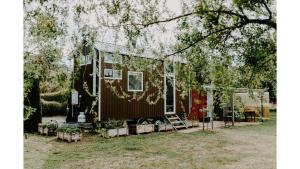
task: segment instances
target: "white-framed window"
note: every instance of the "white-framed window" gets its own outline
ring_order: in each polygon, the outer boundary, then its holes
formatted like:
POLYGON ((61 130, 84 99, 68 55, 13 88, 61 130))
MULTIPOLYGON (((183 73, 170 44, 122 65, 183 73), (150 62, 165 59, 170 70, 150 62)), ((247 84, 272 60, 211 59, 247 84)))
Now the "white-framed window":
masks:
POLYGON ((174 73, 175 63, 176 62, 170 61, 165 61, 164 64, 165 74, 170 75, 174 75, 175 71, 174 73))
POLYGON ((120 70, 108 69, 104 69, 104 78, 107 79, 122 79, 122 71, 120 70))
POLYGON ((143 91, 143 72, 140 72, 128 71, 128 91, 143 91))
POLYGON ((118 54, 107 53, 104 57, 104 62, 107 63, 115 64, 116 63, 122 64, 122 56, 118 54))
POLYGON ((92 57, 89 55, 84 56, 86 55, 80 55, 80 65, 83 65, 92 64, 92 57))

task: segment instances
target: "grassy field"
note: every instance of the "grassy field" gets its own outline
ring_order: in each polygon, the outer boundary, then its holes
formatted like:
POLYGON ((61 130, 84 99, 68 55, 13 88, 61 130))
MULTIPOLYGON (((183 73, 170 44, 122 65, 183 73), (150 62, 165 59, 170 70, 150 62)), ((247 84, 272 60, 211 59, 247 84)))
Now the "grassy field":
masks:
POLYGON ((68 169, 81 168, 90 169, 99 168, 103 169, 110 168, 119 168, 123 169, 132 168, 176 168, 180 169, 184 168, 225 169, 253 169, 271 169, 276 168, 276 113, 272 111, 270 120, 269 120, 260 125, 238 127, 234 127, 208 132, 199 131, 187 134, 173 132, 148 134, 144 135, 105 139, 95 135, 86 135, 83 141, 76 143, 67 143, 62 141, 58 141, 53 137, 48 137, 31 134, 24 142, 24 162, 25 168, 31 169, 50 168, 57 168, 68 169))

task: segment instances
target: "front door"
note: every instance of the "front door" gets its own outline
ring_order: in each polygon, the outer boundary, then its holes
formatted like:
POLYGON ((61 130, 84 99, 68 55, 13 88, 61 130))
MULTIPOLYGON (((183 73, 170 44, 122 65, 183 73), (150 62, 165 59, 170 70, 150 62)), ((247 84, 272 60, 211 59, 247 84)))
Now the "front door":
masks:
POLYGON ((165 93, 166 91, 165 96, 166 96, 165 103, 165 114, 174 114, 175 112, 175 80, 174 76, 166 76, 165 79, 165 93))

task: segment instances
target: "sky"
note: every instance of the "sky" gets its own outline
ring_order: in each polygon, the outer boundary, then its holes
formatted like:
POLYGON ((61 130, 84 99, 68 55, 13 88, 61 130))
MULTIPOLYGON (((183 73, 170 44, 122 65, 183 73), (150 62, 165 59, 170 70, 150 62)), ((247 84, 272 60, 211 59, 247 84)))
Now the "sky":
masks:
MULTIPOLYGON (((92 10, 90 13, 82 13, 80 22, 78 25, 74 20, 75 14, 74 10, 76 6, 81 5, 85 7, 91 7, 91 4, 100 2, 102 1, 91 0, 93 1, 75 0, 64 0, 60 1, 54 0, 50 0, 44 3, 42 8, 40 4, 34 1, 29 4, 24 6, 24 12, 28 11, 32 11, 36 9, 40 8, 45 11, 46 8, 51 8, 53 3, 54 3, 62 8, 66 9, 67 15, 55 14, 58 18, 58 22, 63 25, 66 29, 66 34, 57 41, 62 48, 63 54, 63 62, 66 62, 68 65, 73 62, 70 59, 70 54, 74 49, 74 44, 76 41, 72 37, 79 37, 78 41, 82 41, 79 29, 81 29, 85 25, 96 28, 97 34, 97 42, 111 43, 119 45, 127 45, 127 40, 123 33, 119 31, 117 32, 110 28, 98 22, 112 22, 115 20, 112 18, 107 16, 106 10, 102 8, 98 8, 96 12, 92 10), (97 17, 97 15, 101 17, 97 17)), ((153 36, 153 41, 147 44, 141 42, 137 45, 144 48, 148 48, 152 49, 159 48, 159 43, 165 44, 163 46, 173 46, 176 42, 176 34, 175 30, 176 26, 176 20, 175 22, 171 22, 164 24, 167 31, 162 32, 154 26, 150 28, 148 34, 153 36)), ((166 0, 166 5, 169 11, 175 16, 181 14, 181 0, 166 0)), ((29 40, 30 36, 25 31, 24 38, 24 49, 31 51, 37 49, 37 46, 29 41, 26 43, 27 39, 29 40)), ((25 30, 28 29, 30 25, 25 23, 24 26, 25 30)), ((158 7, 163 9, 161 2, 158 7)))

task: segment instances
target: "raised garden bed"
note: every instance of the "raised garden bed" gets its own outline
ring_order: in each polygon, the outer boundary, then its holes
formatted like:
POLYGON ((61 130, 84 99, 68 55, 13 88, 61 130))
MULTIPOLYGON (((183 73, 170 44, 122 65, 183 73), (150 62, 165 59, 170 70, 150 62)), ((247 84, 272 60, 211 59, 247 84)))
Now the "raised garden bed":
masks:
POLYGON ((130 133, 139 134, 143 133, 147 133, 154 132, 155 129, 154 124, 140 124, 136 125, 130 125, 129 128, 130 133))
POLYGON ((105 129, 106 134, 110 137, 122 136, 129 135, 128 127, 124 127, 124 128, 108 129, 105 129))
POLYGON ((55 123, 48 123, 44 124, 40 123, 38 125, 38 130, 39 134, 44 134, 50 136, 56 135, 57 124, 55 123))
POLYGON ((185 121, 185 122, 188 128, 189 127, 199 127, 200 124, 199 121, 195 120, 189 120, 185 121))
POLYGON ((155 126, 155 130, 159 132, 162 131, 168 131, 173 130, 173 126, 170 124, 158 124, 156 125, 155 126))
POLYGON ((82 134, 79 128, 70 127, 72 128, 66 127, 62 127, 57 129, 57 139, 65 140, 69 142, 75 141, 76 142, 81 140, 82 138, 82 134))

